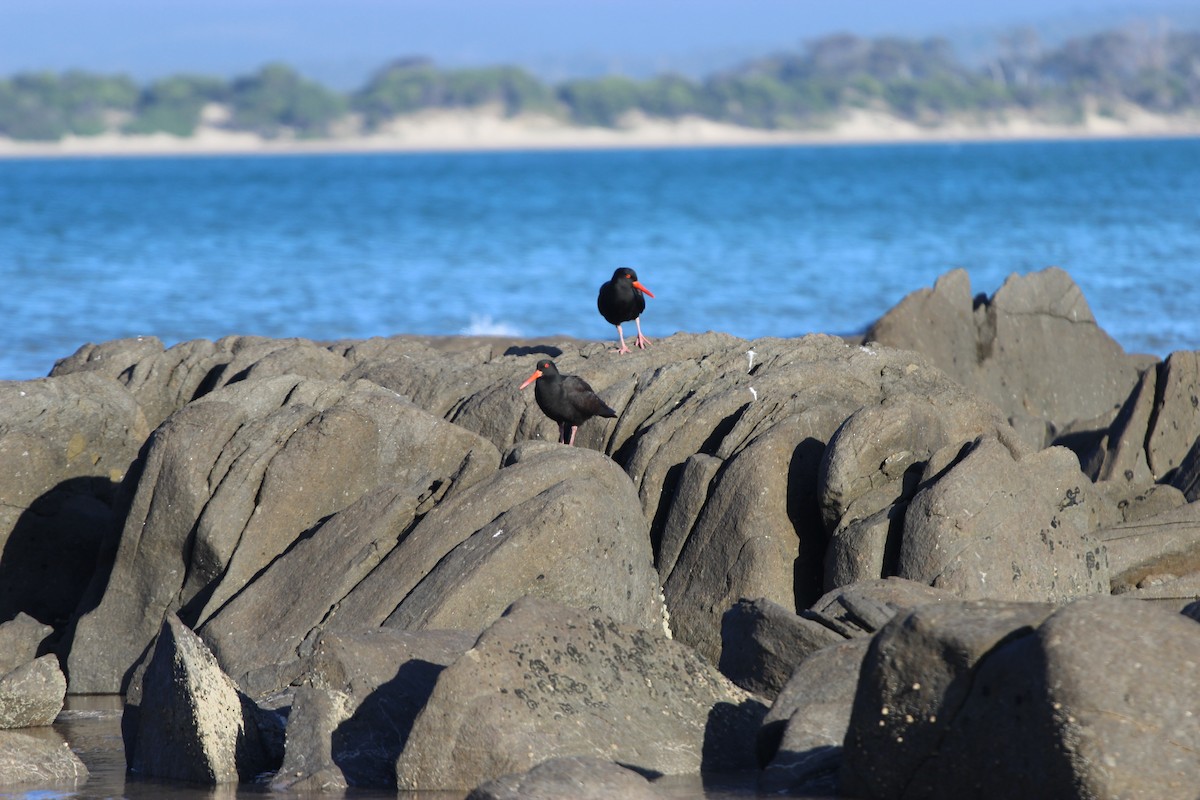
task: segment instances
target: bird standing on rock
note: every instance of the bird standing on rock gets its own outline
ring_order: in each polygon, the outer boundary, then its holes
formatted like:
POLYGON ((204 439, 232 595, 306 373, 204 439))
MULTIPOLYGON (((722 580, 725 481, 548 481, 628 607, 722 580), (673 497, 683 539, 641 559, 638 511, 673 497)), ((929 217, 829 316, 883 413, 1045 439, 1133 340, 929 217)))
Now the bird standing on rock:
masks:
POLYGON ((631 353, 623 338, 622 323, 628 321, 635 321, 637 327, 636 346, 643 349, 651 342, 642 333, 640 326, 640 315, 647 305, 643 294, 653 298, 654 294, 639 282, 636 272, 632 269, 623 267, 617 269, 610 280, 606 282, 600 287, 597 303, 598 310, 609 323, 615 325, 618 332, 620 343, 617 353, 631 353))
POLYGON ((519 388, 523 389, 535 382, 535 400, 546 416, 558 423, 560 431, 559 443, 572 445, 579 425, 594 416, 613 418, 617 413, 602 401, 586 381, 574 375, 562 375, 551 360, 546 359, 537 362, 535 370, 519 388))

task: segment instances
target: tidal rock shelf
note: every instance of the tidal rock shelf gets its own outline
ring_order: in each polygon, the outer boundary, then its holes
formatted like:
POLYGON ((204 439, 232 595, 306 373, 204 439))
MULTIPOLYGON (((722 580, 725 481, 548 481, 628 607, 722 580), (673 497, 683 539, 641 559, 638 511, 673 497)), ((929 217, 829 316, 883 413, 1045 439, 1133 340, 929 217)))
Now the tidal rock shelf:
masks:
POLYGON ((0 742, 21 757, 0 760, 0 786, 82 786, 87 772, 66 747, 29 733, 52 723, 67 694, 124 694, 123 735, 130 774, 213 785, 266 784, 279 792, 338 792, 348 787, 455 792, 479 798, 547 795, 657 797, 663 776, 756 774, 761 791, 871 798, 1190 797, 1200 770, 1200 354, 1129 355, 1099 327, 1069 274, 1052 269, 1007 280, 992 296, 975 295, 961 269, 908 296, 855 341, 824 335, 748 341, 720 333, 676 334, 626 356, 594 341, 406 337, 330 342, 236 336, 166 346, 150 337, 84 345, 43 379, 0 383, 0 718, 0 742), (571 448, 519 384, 542 358, 585 379, 618 415, 586 421, 571 448))

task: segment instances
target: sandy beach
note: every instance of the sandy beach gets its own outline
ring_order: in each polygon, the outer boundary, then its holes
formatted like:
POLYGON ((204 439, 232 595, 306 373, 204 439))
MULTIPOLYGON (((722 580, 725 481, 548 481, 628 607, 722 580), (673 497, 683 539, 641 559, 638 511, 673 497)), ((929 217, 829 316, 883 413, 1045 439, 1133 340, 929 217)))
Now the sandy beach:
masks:
POLYGON ((1028 117, 1012 115, 980 125, 963 121, 928 127, 876 111, 856 110, 827 128, 802 130, 766 130, 741 127, 695 117, 668 120, 629 116, 616 128, 572 126, 550 116, 529 115, 509 118, 493 112, 472 110, 436 110, 398 118, 377 132, 362 134, 352 132, 321 139, 265 138, 256 134, 225 129, 215 125, 202 125, 192 137, 183 138, 163 133, 150 135, 124 135, 114 132, 93 136, 68 136, 57 142, 29 142, 0 138, 0 158, 83 156, 208 155, 451 151, 587 149, 683 147, 858 144, 1200 136, 1200 116, 1159 116, 1139 109, 1130 109, 1118 117, 1089 114, 1081 124, 1051 124, 1028 117))

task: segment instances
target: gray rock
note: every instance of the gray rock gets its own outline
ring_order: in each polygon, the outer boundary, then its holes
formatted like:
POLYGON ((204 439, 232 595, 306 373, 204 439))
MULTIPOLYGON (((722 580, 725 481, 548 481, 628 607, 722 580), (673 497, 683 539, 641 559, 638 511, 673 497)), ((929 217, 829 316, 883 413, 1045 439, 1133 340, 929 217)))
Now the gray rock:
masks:
POLYGON ((50 626, 42 624, 28 615, 20 612, 15 618, 0 624, 0 677, 12 670, 37 658, 39 648, 53 630, 50 626))
POLYGON ((662 630, 663 609, 644 517, 627 475, 607 456, 583 448, 531 442, 514 449, 502 470, 434 508, 342 602, 325 625, 330 629, 345 630, 383 624, 409 630, 452 628, 479 632, 496 620, 506 607, 526 594, 580 607, 597 607, 623 623, 662 630))
POLYGON ((594 757, 576 756, 549 759, 524 773, 503 776, 489 781, 477 787, 468 794, 467 800, 561 800, 567 797, 576 800, 660 800, 664 798, 646 778, 636 772, 609 761, 594 757))
POLYGON ((605 615, 575 610, 531 598, 520 601, 478 638, 474 647, 443 671, 395 766, 400 790, 465 789, 507 774, 525 771, 556 756, 587 756, 616 761, 640 772, 670 774, 746 769, 754 765, 753 734, 767 709, 758 699, 734 686, 686 646, 620 623, 605 615))
POLYGON ((881 629, 898 614, 922 605, 956 599, 952 593, 936 589, 926 584, 895 577, 890 577, 847 585, 829 592, 801 614, 806 618, 815 621, 846 638, 866 637, 881 629))
POLYGON ((1193 756, 1200 744, 1200 720, 1195 716, 1193 699, 1200 686, 1200 628, 1184 616, 1137 601, 1096 596, 1073 602, 1039 622, 1041 607, 968 606, 956 613, 948 606, 919 610, 882 632, 865 659, 843 760, 841 792, 855 796, 954 798, 1052 797, 1057 798, 1136 797, 1154 798, 1191 796, 1200 779, 1200 762, 1193 756), (968 633, 983 626, 989 636, 968 633), (965 650, 965 636, 975 641, 965 650))
POLYGON ((416 484, 389 483, 367 493, 346 508, 325 519, 278 558, 197 630, 227 673, 254 696, 264 695, 290 684, 301 667, 298 656, 353 589, 373 571, 419 519, 418 510, 427 487, 422 480, 416 484))
POLYGON ((89 775, 87 768, 62 737, 50 727, 28 731, 0 730, 0 788, 18 790, 27 789, 34 793, 41 793, 53 788, 72 789, 86 782, 89 775))
POLYGON ((1197 438, 1180 463, 1171 477, 1169 485, 1179 491, 1188 502, 1194 502, 1200 498, 1200 438, 1197 438))
POLYGON ((1103 527, 1146 520, 1185 505, 1189 502, 1180 490, 1169 484, 1151 484, 1138 486, 1121 480, 1096 482, 1096 487, 1112 511, 1103 527))
POLYGON ((1190 503, 1148 518, 1141 518, 1097 531, 1095 536, 1107 548, 1111 577, 1112 591, 1123 591, 1137 587, 1143 582, 1156 576, 1161 580, 1165 576, 1177 577, 1200 572, 1200 504, 1190 503))
POLYGON ((0 408, 5 409, 0 431, 0 515, 0 619, 7 620, 24 611, 42 622, 58 626, 65 622, 75 608, 94 572, 104 538, 112 523, 111 505, 117 485, 122 481, 149 431, 137 403, 120 385, 98 374, 78 374, 27 381, 0 381, 0 408))
POLYGON ((1155 404, 1145 440, 1145 444, 1150 471, 1160 481, 1181 464, 1190 448, 1200 435, 1200 351, 1181 351, 1172 353, 1158 368, 1155 404))
POLYGON ((169 614, 163 624, 142 684, 139 705, 135 708, 126 707, 126 713, 136 713, 133 741, 125 740, 130 770, 142 775, 214 785, 248 780, 279 765, 271 762, 254 722, 253 705, 221 670, 201 640, 174 616, 169 614))
POLYGON ((723 675, 742 688, 768 699, 774 699, 798 665, 814 652, 844 640, 843 636, 818 622, 803 617, 764 598, 753 601, 742 599, 725 613, 722 622, 722 646, 719 668, 723 675))
POLYGON ((822 516, 831 535, 825 558, 825 589, 894 574, 905 510, 916 490, 922 471, 932 454, 949 446, 966 444, 983 435, 992 435, 1012 450, 1022 452, 1017 435, 996 409, 988 403, 944 392, 939 394, 901 395, 857 410, 837 429, 825 451, 818 480, 822 516))
MULTIPOLYGON (((1064 270, 1051 268, 1027 275, 1011 275, 991 298, 972 298, 969 276, 960 268, 940 277, 933 288, 915 291, 873 325, 865 334, 865 340, 921 352, 962 384, 977 391, 1014 420, 1031 417, 1051 423, 1050 429, 1063 429, 1076 420, 1111 420, 1133 387, 1147 358, 1126 355, 1118 344, 1099 327, 1079 289, 1064 270)), ((1029 441, 1033 446, 1041 447, 1046 441, 1029 441)), ((1040 425, 1029 430, 1046 430, 1040 425)))
POLYGON ((417 713, 423 708, 441 671, 472 646, 476 637, 463 632, 449 631, 405 632, 385 628, 351 633, 322 633, 315 641, 312 654, 304 658, 287 725, 285 758, 271 786, 292 791, 327 790, 349 786, 395 788, 395 762, 404 746, 417 713))
POLYGON ((1097 481, 1118 482, 1141 486, 1151 483, 1154 479, 1149 466, 1145 443, 1155 404, 1158 370, 1148 368, 1143 371, 1106 434, 1098 441, 1090 453, 1081 458, 1081 464, 1088 475, 1097 481))
POLYGON ((861 665, 870 643, 869 638, 857 638, 832 645, 815 652, 798 665, 764 719, 758 737, 760 756, 769 759, 760 777, 759 788, 760 792, 836 795, 843 743, 848 728, 861 665))
MULTIPOLYGON (((1028 634, 1054 611, 1051 605, 978 601, 967 603, 944 603, 922 606, 894 619, 873 638, 861 666, 840 769, 839 793, 853 797, 898 798, 919 787, 921 797, 979 796, 971 794, 935 795, 918 779, 930 779, 949 766, 937 755, 955 721, 957 711, 971 694, 976 666, 1000 644, 1028 634)), ((977 764, 980 778, 995 783, 994 765, 987 761, 977 764)), ((996 730, 991 736, 1001 738, 996 730)))
POLYGON ((57 657, 53 655, 46 655, 21 665, 0 677, 0 729, 24 728, 50 725, 63 707, 66 690, 66 680, 59 665, 57 657))
POLYGON ((952 448, 931 460, 922 479, 924 486, 908 505, 896 574, 966 598, 991 598, 1008 600, 1057 601, 1109 590, 1109 569, 1104 544, 1093 535, 1102 520, 1103 500, 1079 469, 1074 453, 1057 446, 1018 458, 996 439, 984 437, 962 451, 952 448))
POLYGON ((96 607, 79 618, 71 648, 68 671, 73 692, 117 692, 127 683, 130 668, 141 657, 166 613, 177 612, 190 624, 201 625, 318 523, 386 482, 423 486, 418 511, 428 510, 441 498, 495 470, 500 455, 484 440, 419 410, 391 392, 368 383, 327 382, 284 375, 259 381, 234 383, 187 405, 157 430, 147 448, 106 591, 96 607))

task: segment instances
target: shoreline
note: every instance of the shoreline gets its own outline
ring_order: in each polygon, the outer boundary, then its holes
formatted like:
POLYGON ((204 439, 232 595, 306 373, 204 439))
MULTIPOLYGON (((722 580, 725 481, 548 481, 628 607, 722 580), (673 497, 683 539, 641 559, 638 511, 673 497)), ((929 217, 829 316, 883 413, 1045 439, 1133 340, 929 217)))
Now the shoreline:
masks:
POLYGON ((888 115, 862 110, 851 113, 830 128, 785 131, 748 128, 697 118, 662 120, 639 117, 627 120, 618 128, 575 127, 547 117, 504 118, 496 114, 476 111, 434 111, 399 118, 377 133, 306 140, 287 137, 271 138, 206 126, 187 139, 168 134, 134 135, 107 133, 89 137, 69 136, 55 142, 24 142, 0 137, 0 160, 76 157, 219 156, 484 152, 780 146, 825 146, 1110 140, 1200 137, 1200 117, 1167 117, 1140 112, 1121 119, 1091 115, 1078 125, 1050 124, 1021 116, 981 125, 956 121, 935 127, 925 127, 888 115))

